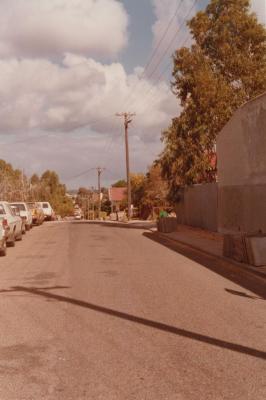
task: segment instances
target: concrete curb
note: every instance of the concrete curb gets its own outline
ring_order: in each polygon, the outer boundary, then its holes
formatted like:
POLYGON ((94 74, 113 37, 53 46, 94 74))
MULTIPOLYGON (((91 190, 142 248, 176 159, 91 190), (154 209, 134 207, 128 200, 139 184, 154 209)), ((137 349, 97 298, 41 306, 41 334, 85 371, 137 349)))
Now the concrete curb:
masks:
MULTIPOLYGON (((164 234, 159 232, 150 230, 153 234, 168 241, 173 244, 180 245, 184 246, 200 253, 204 255, 230 264, 239 268, 250 275, 261 279, 266 285, 266 274, 262 272, 254 270, 254 269, 247 264, 241 263, 223 256, 221 256, 214 254, 194 245, 187 243, 183 241, 170 238, 164 234)), ((260 267, 255 267, 258 268, 260 267)), ((265 290, 266 292, 266 287, 265 290)))

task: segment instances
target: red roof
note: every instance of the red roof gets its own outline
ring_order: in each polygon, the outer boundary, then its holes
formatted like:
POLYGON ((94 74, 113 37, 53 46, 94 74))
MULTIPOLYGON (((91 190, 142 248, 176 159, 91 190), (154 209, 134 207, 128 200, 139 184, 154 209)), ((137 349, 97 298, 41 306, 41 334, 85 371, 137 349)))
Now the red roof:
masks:
POLYGON ((121 201, 126 200, 127 196, 127 188, 125 187, 112 187, 110 188, 109 189, 109 200, 112 201, 121 201))

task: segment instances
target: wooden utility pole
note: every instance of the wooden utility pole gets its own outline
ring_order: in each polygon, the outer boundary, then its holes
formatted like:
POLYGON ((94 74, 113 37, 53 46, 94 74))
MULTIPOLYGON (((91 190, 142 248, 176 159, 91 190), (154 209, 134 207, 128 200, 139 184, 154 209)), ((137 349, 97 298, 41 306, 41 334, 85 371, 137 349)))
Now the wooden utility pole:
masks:
POLYGON ((132 117, 136 115, 135 113, 129 113, 125 112, 123 113, 117 113, 116 116, 123 117, 124 119, 125 137, 125 141, 126 161, 127 183, 127 189, 128 209, 128 220, 132 219, 131 218, 131 192, 130 171, 129 153, 128 132, 128 128, 129 124, 132 122, 132 117))
POLYGON ((98 217, 100 220, 101 206, 101 175, 104 170, 104 168, 97 167, 99 168, 97 168, 98 176, 98 191, 99 195, 98 212, 98 217))
POLYGON ((104 172, 105 168, 99 167, 95 168, 93 168, 97 171, 98 179, 98 193, 99 197, 98 204, 98 218, 100 218, 101 206, 101 174, 104 172))

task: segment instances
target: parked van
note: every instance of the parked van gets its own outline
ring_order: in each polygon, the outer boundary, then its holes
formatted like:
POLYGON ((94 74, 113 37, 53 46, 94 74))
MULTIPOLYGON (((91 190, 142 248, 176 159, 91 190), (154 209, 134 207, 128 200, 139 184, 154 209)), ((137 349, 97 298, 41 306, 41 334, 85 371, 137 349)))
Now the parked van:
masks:
POLYGON ((49 221, 54 220, 55 216, 54 212, 49 202, 41 202, 37 203, 39 204, 43 211, 45 218, 45 220, 49 221))

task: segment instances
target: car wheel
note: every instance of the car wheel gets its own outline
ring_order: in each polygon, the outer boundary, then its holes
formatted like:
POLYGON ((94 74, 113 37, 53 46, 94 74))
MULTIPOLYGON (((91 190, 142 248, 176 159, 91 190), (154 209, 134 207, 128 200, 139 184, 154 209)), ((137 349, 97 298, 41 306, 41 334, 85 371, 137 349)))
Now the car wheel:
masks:
POLYGON ((5 241, 1 250, 0 251, 0 255, 1 257, 6 256, 6 252, 7 248, 6 241, 5 241))
POLYGON ((11 236, 7 242, 8 247, 15 247, 16 236, 15 229, 14 230, 12 236, 12 238, 11 236))
POLYGON ((15 239, 12 240, 7 242, 7 246, 10 247, 15 247, 15 239))
POLYGON ((23 237, 23 235, 22 230, 19 235, 16 237, 16 241, 22 241, 23 237))

